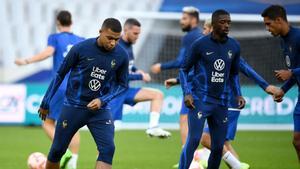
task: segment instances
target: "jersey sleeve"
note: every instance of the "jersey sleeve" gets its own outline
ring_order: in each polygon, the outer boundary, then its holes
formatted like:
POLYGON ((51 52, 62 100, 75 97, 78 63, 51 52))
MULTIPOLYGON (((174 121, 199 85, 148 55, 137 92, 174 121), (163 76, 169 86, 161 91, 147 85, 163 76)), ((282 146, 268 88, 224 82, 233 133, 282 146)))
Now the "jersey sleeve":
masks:
POLYGON ((114 98, 119 95, 123 92, 128 88, 128 72, 129 72, 128 68, 129 62, 127 54, 121 65, 117 70, 116 73, 116 77, 115 79, 116 81, 112 83, 115 84, 114 87, 111 88, 108 93, 104 95, 99 98, 101 101, 103 106, 104 105, 108 103, 108 102, 114 98))
POLYGON ((243 58, 240 58, 240 60, 239 67, 241 72, 247 77, 251 79, 264 90, 269 86, 268 82, 264 81, 266 80, 262 78, 243 58))
POLYGON ((67 73, 71 70, 70 69, 76 65, 79 59, 79 57, 73 46, 69 52, 64 60, 54 78, 50 84, 43 99, 40 107, 44 109, 49 109, 49 104, 53 96, 59 87, 67 73))
POLYGON ((129 82, 130 81, 139 80, 143 80, 143 78, 142 74, 136 73, 130 73, 128 77, 129 82))
POLYGON ((55 48, 56 48, 57 45, 55 36, 52 34, 48 36, 47 45, 47 46, 51 46, 55 48))
POLYGON ((231 83, 232 83, 233 89, 232 91, 235 96, 239 96, 243 95, 241 93, 241 89, 239 81, 239 74, 238 76, 239 70, 240 54, 240 47, 237 43, 237 51, 235 57, 233 59, 231 66, 229 78, 231 83))
MULTIPOLYGON (((293 76, 300 76, 300 67, 296 67, 298 68, 291 69, 291 70, 293 74, 293 76)), ((297 53, 300 54, 300 39, 298 39, 296 46, 297 53)), ((296 57, 300 57, 300 56, 296 56, 296 57)))
POLYGON ((176 59, 163 63, 161 63, 161 69, 164 70, 171 69, 180 68, 180 66, 182 63, 184 59, 185 50, 186 49, 182 47, 179 52, 179 54, 178 54, 176 59))
POLYGON ((288 92, 290 88, 292 88, 295 83, 297 82, 296 78, 293 77, 291 78, 285 82, 281 88, 284 92, 285 93, 287 93, 288 92))
POLYGON ((190 85, 188 85, 188 75, 190 71, 191 67, 192 68, 199 58, 197 58, 199 53, 198 51, 199 49, 198 41, 197 41, 193 43, 190 50, 187 52, 187 56, 183 58, 183 63, 179 71, 179 76, 180 82, 182 89, 184 95, 188 95, 192 94, 190 85))

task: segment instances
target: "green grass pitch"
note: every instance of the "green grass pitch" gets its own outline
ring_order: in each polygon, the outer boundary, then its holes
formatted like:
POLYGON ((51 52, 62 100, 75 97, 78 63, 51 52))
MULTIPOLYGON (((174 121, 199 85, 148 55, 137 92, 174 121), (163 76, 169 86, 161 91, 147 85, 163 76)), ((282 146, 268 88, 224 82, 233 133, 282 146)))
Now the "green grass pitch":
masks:
MULTIPOLYGON (((131 131, 125 130, 117 132, 115 136, 116 144, 116 150, 114 160, 113 169, 171 169, 174 164, 178 161, 181 149, 180 142, 179 131, 172 131, 172 137, 166 140, 154 138, 150 138, 146 136, 144 130, 135 130, 131 131)), ((238 131, 236 140, 233 144, 240 156, 241 160, 250 164, 252 169, 296 169, 300 168, 296 155, 292 145, 292 131, 238 131)), ((0 169, 26 169, 26 161, 28 156, 31 152, 38 151, 47 154, 51 143, 40 127, 12 127, 0 126, 0 169)), ((93 169, 97 154, 96 147, 92 138, 88 131, 81 131, 81 145, 78 164, 78 169, 93 169)), ((222 163, 221 169, 227 169, 226 165, 222 163)))

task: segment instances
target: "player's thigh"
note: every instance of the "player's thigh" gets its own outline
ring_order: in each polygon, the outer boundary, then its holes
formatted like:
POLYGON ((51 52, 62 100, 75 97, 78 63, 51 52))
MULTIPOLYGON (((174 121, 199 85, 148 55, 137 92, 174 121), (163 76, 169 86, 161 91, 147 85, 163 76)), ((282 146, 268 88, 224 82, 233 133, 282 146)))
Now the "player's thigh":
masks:
POLYGON ((222 106, 218 105, 214 105, 214 108, 210 110, 212 111, 211 116, 208 117, 207 120, 209 128, 212 141, 212 143, 214 142, 215 144, 224 143, 226 138, 228 127, 228 116, 227 118, 228 111, 227 107, 222 106))
POLYGON ((293 114, 294 128, 294 132, 300 132, 300 102, 298 101, 295 107, 294 113, 293 114))
POLYGON ((203 106, 202 101, 198 100, 200 99, 196 99, 195 98, 194 103, 195 108, 193 109, 189 109, 188 118, 188 124, 189 132, 189 136, 196 137, 201 137, 206 117, 205 112, 205 110, 203 110, 203 106))
POLYGON ((136 94, 134 98, 135 102, 140 102, 152 100, 156 98, 164 99, 163 98, 163 94, 160 90, 151 88, 141 88, 136 94))

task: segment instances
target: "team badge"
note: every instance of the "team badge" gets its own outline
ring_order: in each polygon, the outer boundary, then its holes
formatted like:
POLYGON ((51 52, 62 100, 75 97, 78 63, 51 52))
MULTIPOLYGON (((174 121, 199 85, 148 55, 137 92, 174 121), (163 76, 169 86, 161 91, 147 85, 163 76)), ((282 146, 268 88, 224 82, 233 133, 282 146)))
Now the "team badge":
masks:
POLYGON ((100 89, 101 85, 100 81, 99 81, 96 79, 92 79, 89 83, 89 88, 93 91, 98 91, 100 89))
POLYGON ((114 58, 111 62, 111 68, 114 68, 116 64, 116 60, 114 58))
POLYGON ((197 114, 198 119, 201 119, 202 115, 202 112, 200 110, 197 114))
POLYGON ((227 123, 228 122, 228 118, 226 116, 225 119, 224 118, 223 123, 227 123))
POLYGON ((232 55, 233 55, 231 50, 229 50, 228 53, 228 58, 231 59, 232 59, 232 55))
POLYGON ((289 68, 291 65, 290 58, 287 54, 285 58, 286 62, 286 64, 289 68))
POLYGON ((66 128, 68 124, 67 125, 67 120, 64 120, 62 123, 62 127, 65 128, 66 128))

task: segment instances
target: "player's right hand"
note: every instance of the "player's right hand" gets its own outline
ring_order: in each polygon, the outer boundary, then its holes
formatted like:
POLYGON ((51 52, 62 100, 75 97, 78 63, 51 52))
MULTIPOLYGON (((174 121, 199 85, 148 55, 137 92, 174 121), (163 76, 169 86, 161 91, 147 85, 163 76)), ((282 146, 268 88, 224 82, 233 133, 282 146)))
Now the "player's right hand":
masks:
POLYGON ((89 103, 87 106, 87 108, 92 110, 96 110, 100 109, 101 105, 102 104, 100 99, 96 98, 97 99, 94 99, 90 102, 89 103))
POLYGON ((173 86, 178 84, 177 79, 175 78, 171 78, 164 81, 165 88, 166 87, 168 89, 173 86))
POLYGON ((150 82, 151 81, 151 77, 148 73, 144 73, 142 74, 143 78, 143 81, 146 82, 150 82))
POLYGON ((273 98, 275 102, 281 102, 283 99, 285 93, 284 92, 282 89, 280 89, 276 90, 277 91, 273 94, 273 98))
POLYGON ((49 113, 49 110, 48 109, 44 109, 40 107, 38 111, 39 117, 42 118, 40 119, 44 121, 49 113))
POLYGON ((29 63, 25 60, 27 59, 16 58, 14 62, 15 64, 20 66, 21 65, 25 65, 29 63))
POLYGON ((186 95, 184 98, 184 102, 187 107, 191 109, 195 109, 194 102, 192 95, 186 95))

